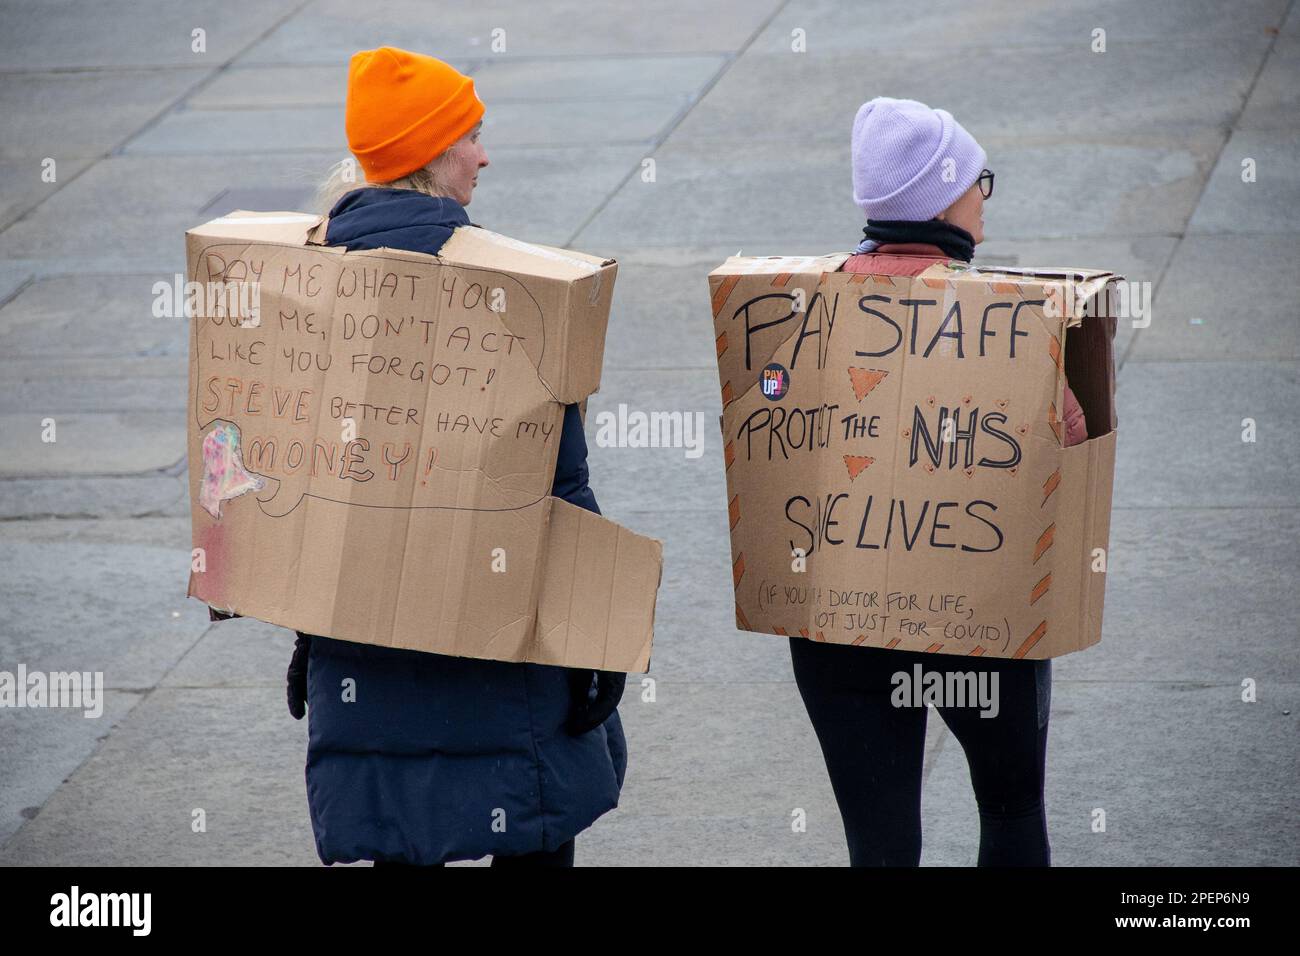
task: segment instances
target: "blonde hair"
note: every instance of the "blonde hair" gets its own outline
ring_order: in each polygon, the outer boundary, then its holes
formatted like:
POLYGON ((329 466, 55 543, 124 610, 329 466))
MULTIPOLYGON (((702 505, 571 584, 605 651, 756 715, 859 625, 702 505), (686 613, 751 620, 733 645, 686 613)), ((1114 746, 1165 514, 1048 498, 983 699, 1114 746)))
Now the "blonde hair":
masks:
POLYGON ((327 215, 340 198, 347 193, 360 188, 375 187, 410 189, 433 196, 441 197, 450 195, 440 177, 449 153, 449 149, 425 165, 400 178, 387 182, 357 181, 358 162, 351 156, 333 165, 323 180, 318 184, 314 203, 317 214, 327 215))

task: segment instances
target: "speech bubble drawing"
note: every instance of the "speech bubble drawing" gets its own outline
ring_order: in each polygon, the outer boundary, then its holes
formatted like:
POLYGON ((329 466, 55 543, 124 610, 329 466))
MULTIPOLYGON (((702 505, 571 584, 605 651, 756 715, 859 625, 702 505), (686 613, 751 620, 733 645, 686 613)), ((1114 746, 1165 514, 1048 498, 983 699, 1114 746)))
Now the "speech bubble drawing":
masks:
MULTIPOLYGON (((261 322, 252 327, 230 315, 195 315, 193 407, 198 430, 219 425, 203 439, 221 435, 212 449, 238 448, 238 472, 261 481, 259 505, 267 516, 287 516, 307 497, 366 507, 487 511, 518 510, 548 496, 564 408, 539 373, 546 346, 546 319, 537 300, 520 281, 502 272, 441 264, 435 269, 413 259, 297 247, 219 243, 204 248, 196 259, 192 281, 258 282, 261 322), (356 433, 344 439, 346 421, 354 423, 356 433)), ((237 474, 230 463, 222 475, 237 474)))

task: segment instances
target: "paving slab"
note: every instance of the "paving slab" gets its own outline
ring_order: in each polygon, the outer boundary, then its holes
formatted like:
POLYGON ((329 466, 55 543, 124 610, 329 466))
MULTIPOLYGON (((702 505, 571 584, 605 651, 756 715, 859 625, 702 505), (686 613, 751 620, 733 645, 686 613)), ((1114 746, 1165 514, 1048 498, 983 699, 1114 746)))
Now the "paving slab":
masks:
MULTIPOLYGON (((1300 758, 1294 744, 1300 684, 1273 684, 1261 689, 1260 703, 1242 704, 1238 685, 1086 682, 1058 681, 1054 673, 1052 714, 1047 749, 1046 799, 1053 866, 1295 866, 1300 859, 1300 807, 1291 784, 1300 770, 1300 758), (1094 809, 1105 810, 1105 832, 1093 832, 1094 809)), ((963 753, 951 740, 942 750, 927 781, 922 820, 956 865, 973 865, 978 845, 978 826, 963 753), (943 818, 954 809, 967 822, 958 829, 943 818)))
POLYGON ((196 689, 160 688, 151 692, 43 806, 41 812, 0 849, 1 865, 97 866, 107 864, 137 866, 318 865, 307 811, 305 781, 306 721, 293 721, 285 708, 283 687, 196 689), (195 810, 202 810, 206 832, 194 832, 195 810))
POLYGON ((1300 74, 1300 37, 1288 36, 1277 39, 1267 59, 1244 110, 1236 124, 1238 129, 1255 130, 1261 129, 1294 130, 1300 110, 1300 85, 1296 81, 1300 74))
POLYGON ((184 560, 190 551, 190 516, 188 510, 183 517, 173 517, 144 515, 122 518, 108 515, 45 521, 7 521, 0 525, 0 541, 53 542, 89 545, 142 546, 167 549, 177 552, 179 560, 184 560))
POLYGON ((58 518, 134 518, 178 512, 182 504, 188 516, 189 488, 177 475, 155 474, 146 476, 10 478, 0 481, 0 520, 58 518))
POLYGON ((419 0, 399 0, 361 8, 344 0, 322 0, 304 8, 239 57, 239 64, 296 63, 324 64, 345 61, 353 52, 392 42, 397 35, 403 47, 437 56, 454 64, 496 56, 511 57, 716 52, 735 50, 743 44, 779 5, 779 0, 724 0, 706 5, 687 0, 667 0, 655 7, 653 16, 647 17, 644 5, 628 0, 593 5, 579 0, 561 0, 543 5, 496 1, 440 8, 435 16, 419 0))
POLYGON ((188 324, 183 316, 155 316, 156 307, 167 313, 177 308, 175 274, 117 275, 77 275, 43 278, 30 283, 0 307, 0 346, 7 359, 42 356, 79 357, 174 356, 182 364, 188 356, 188 324))
POLYGON ((0 83, 0 111, 8 120, 4 141, 0 143, 0 160, 29 161, 35 169, 46 156, 61 162, 66 158, 88 156, 97 158, 127 139, 138 127, 151 121, 215 71, 210 66, 181 69, 79 71, 66 73, 44 72, 7 74, 0 83))
MULTIPOLYGON (((576 147, 530 147, 488 146, 490 166, 480 172, 479 184, 468 212, 473 223, 528 241, 565 247, 580 227, 597 209, 605 198, 630 171, 638 167, 647 150, 636 146, 576 147)), ((572 247, 589 250, 593 247, 576 244, 572 247)))
POLYGON ((0 160, 0 229, 5 228, 55 193, 61 184, 68 182, 92 165, 94 157, 88 156, 56 158, 55 172, 58 179, 53 184, 41 180, 42 168, 40 162, 26 158, 11 160, 0 160))
MULTIPOLYGON (((0 847, 29 820, 35 819, 45 804, 139 701, 141 693, 103 689, 99 715, 87 717, 84 710, 69 708, 16 709, 6 707, 0 711, 0 765, 5 769, 5 786, 0 789, 0 847)), ((6 656, 0 656, 0 668, 14 674, 17 664, 6 656)))
POLYGON ((25 5, 14 5, 5 17, 5 30, 0 36, 0 59, 6 71, 102 68, 137 68, 142 64, 153 66, 216 67, 225 62, 272 27, 290 11, 303 7, 303 0, 194 0, 183 5, 165 0, 103 0, 90 7, 77 3, 42 4, 37 12, 25 5), (206 31, 206 52, 197 53, 192 50, 192 35, 197 28, 206 31))
POLYGON ((911 51, 954 51, 973 47, 998 48, 1006 54, 1022 55, 1026 48, 1070 43, 1091 51, 1094 28, 1105 28, 1108 52, 1127 46, 1166 46, 1194 40, 1267 38, 1267 30, 1280 26, 1289 6, 1286 0, 1254 0, 1229 6, 1210 0, 1158 0, 1138 4, 1117 0, 1080 4, 1025 4, 1010 0, 985 0, 976 6, 959 0, 919 0, 907 4, 906 15, 890 15, 889 5, 881 4, 879 10, 854 12, 833 0, 794 0, 784 5, 753 45, 755 52, 782 52, 789 49, 794 28, 803 28, 809 53, 824 51, 853 52, 866 50, 911 51))
POLYGON ((1300 471, 1300 438, 1291 423, 1291 412, 1299 397, 1296 362, 1141 362, 1127 367, 1119 379, 1117 391, 1118 436, 1114 496, 1115 506, 1144 507, 1294 507, 1297 501, 1297 475, 1300 471), (1256 441, 1243 443, 1243 419, 1256 421, 1256 441))
POLYGON ((699 369, 702 376, 716 379, 715 344, 707 278, 710 271, 725 262, 726 252, 688 251, 665 258, 645 257, 637 249, 600 248, 601 253, 618 259, 619 266, 606 341, 604 376, 612 379, 616 370, 638 368, 699 369))
POLYGON ((68 475, 126 475, 159 471, 170 467, 185 456, 186 425, 183 413, 177 410, 148 412, 71 412, 53 415, 37 411, 0 413, 0 442, 6 453, 0 464, 0 477, 34 477, 68 475), (47 421, 54 423, 54 441, 45 440, 47 421))
POLYGON ((1295 508, 1118 508, 1113 509, 1107 567, 1103 639, 1096 646, 1061 658, 1056 673, 1063 678, 1085 681, 1211 682, 1234 685, 1249 677, 1262 683, 1300 683, 1300 635, 1295 626, 1300 617, 1300 596, 1294 585, 1300 574, 1300 512, 1295 508))
POLYGON ((0 563, 6 583, 7 610, 0 627, 0 655, 5 661, 25 663, 30 671, 102 671, 105 688, 138 691, 153 687, 210 626, 205 606, 186 598, 189 563, 188 549, 74 540, 30 541, 10 535, 11 522, 4 522, 0 539, 0 563))
POLYGON ((1150 326, 1139 331, 1127 361, 1266 360, 1300 358, 1300 320, 1295 307, 1300 298, 1300 274, 1295 265, 1300 253, 1300 232, 1274 235, 1190 234, 1180 243, 1161 282, 1152 309, 1150 326))
MULTIPOLYGON (((296 636, 293 630, 249 618, 216 622, 160 682, 159 686, 173 688, 239 688, 262 687, 279 688, 286 718, 290 718, 284 698, 286 671, 292 658, 296 636)), ((196 600, 189 600, 197 606, 206 607, 196 600)))
MULTIPOLYGON (((837 52, 810 41, 809 52, 764 51, 757 44, 738 59, 676 130, 674 140, 696 144, 740 140, 768 150, 799 151, 811 142, 849 142, 856 111, 875 96, 915 99, 949 111, 996 159, 986 140, 997 138, 1033 142, 1073 141, 1077 146, 1126 144, 1177 147, 1184 131, 1195 128, 1226 129, 1239 112, 1270 43, 1267 37, 1115 45, 1102 55, 1090 52, 1086 30, 1072 44, 1010 49, 1000 43, 978 50, 893 49, 874 39, 837 52)), ((863 29, 874 31, 881 17, 863 18, 863 29)))
POLYGON ((175 407, 178 399, 184 400, 188 389, 187 355, 68 358, 35 356, 0 360, 0 411, 37 411, 44 412, 126 410, 148 411, 175 407))
POLYGON ((347 148, 342 111, 333 105, 326 107, 272 108, 256 109, 210 109, 174 111, 132 139, 124 148, 125 154, 160 155, 244 155, 250 152, 270 153, 301 150, 330 151, 343 154, 347 148))
POLYGON ((215 109, 222 110, 334 106, 342 113, 345 102, 348 72, 346 59, 327 66, 292 64, 245 67, 236 66, 225 69, 187 98, 184 105, 191 110, 215 109))
POLYGON ((725 508, 726 492, 720 427, 721 399, 716 374, 710 377, 703 371, 656 370, 621 370, 616 377, 606 375, 601 391, 590 397, 586 415, 591 483, 602 511, 614 514, 630 511, 709 510, 725 508), (619 404, 625 405, 624 422, 629 412, 662 412, 703 417, 690 419, 693 438, 703 438, 699 457, 688 457, 685 442, 685 417, 679 433, 683 447, 605 447, 598 429, 602 413, 609 412, 610 438, 618 441, 619 404))
POLYGON ((793 680, 788 638, 737 630, 729 533, 724 508, 706 511, 624 512, 609 515, 623 525, 664 542, 664 568, 655 615, 655 634, 649 676, 662 681, 752 682, 793 680))
POLYGON ((529 59, 500 57, 480 61, 472 73, 476 92, 491 111, 501 101, 608 99, 613 102, 635 97, 695 96, 728 63, 729 57, 721 53, 678 54, 554 57, 529 59))
POLYGON ((1300 230, 1294 212, 1300 204, 1300 165, 1294 160, 1300 148, 1300 131, 1293 126, 1285 130, 1243 130, 1234 132, 1224 148, 1188 227, 1188 233, 1249 234, 1295 233, 1300 230), (1252 160, 1254 181, 1246 181, 1242 177, 1252 175, 1244 165, 1252 160))
POLYGON ((210 218, 198 212, 226 188, 258 186, 267 188, 312 185, 323 179, 337 154, 305 153, 290 155, 247 153, 233 166, 229 156, 166 156, 118 155, 101 161, 42 203, 33 212, 0 233, 0 259, 26 264, 35 271, 135 271, 168 275, 185 271, 184 231, 210 218), (111 236, 98 225, 112 222, 111 236), (132 268, 141 261, 149 264, 143 268, 132 268))

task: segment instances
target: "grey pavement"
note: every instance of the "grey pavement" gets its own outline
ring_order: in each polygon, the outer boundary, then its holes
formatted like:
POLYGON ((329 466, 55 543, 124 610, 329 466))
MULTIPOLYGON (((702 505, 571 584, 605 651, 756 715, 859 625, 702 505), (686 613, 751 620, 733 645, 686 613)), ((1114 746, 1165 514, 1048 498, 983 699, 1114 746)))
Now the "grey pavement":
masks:
MULTIPOLYGON (((0 864, 318 865, 304 795, 305 724, 287 716, 283 685, 293 634, 252 619, 214 625, 185 592, 190 546, 185 460, 186 328, 151 315, 152 285, 184 271, 184 230, 242 204, 301 209, 330 164, 347 155, 341 117, 348 55, 386 42, 440 56, 472 75, 487 106, 484 137, 490 160, 470 211, 475 222, 520 238, 616 256, 620 262, 603 382, 587 416, 617 406, 720 414, 706 274, 728 255, 845 251, 862 227, 850 190, 848 134, 857 105, 876 95, 913 97, 950 110, 983 144, 998 175, 977 263, 1108 268, 1155 290, 1151 326, 1121 321, 1118 454, 1104 636, 1099 646, 1056 661, 1046 789, 1056 865, 1294 865, 1300 862, 1300 433, 1295 422, 1300 336, 1300 5, 1290 0, 1109 0, 1099 3, 939 0, 848 4, 823 0, 412 3, 407 0, 77 0, 38 7, 0 0, 0 669, 104 671, 104 713, 0 709, 0 864), (191 51, 193 30, 206 30, 207 52, 191 51), (42 441, 43 420, 57 422, 57 442, 42 441), (1243 420, 1254 420, 1258 440, 1242 442, 1243 420), (206 811, 206 833, 191 830, 195 809, 206 811), (1092 51, 1095 29, 1106 30, 1106 52, 1092 51)), ((713 431, 698 460, 680 450, 598 448, 590 425, 592 483, 605 514, 666 544, 649 695, 635 675, 622 704, 631 758, 621 804, 578 839, 579 864, 844 865, 848 853, 821 754, 793 682, 786 640, 734 629, 723 460, 713 431)), ((971 865, 977 857, 978 816, 961 747, 933 714, 926 742, 923 865, 971 865)))

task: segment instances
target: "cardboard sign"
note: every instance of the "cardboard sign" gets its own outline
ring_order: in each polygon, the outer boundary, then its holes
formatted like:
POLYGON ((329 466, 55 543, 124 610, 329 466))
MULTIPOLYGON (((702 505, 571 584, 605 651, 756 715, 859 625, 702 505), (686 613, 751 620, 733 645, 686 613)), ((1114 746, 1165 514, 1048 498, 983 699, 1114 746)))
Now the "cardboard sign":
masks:
POLYGON ((550 495, 566 403, 582 402, 598 387, 616 263, 575 252, 527 244, 475 227, 458 228, 437 257, 399 250, 355 251, 309 243, 322 237, 323 218, 301 214, 237 212, 187 232, 191 335, 189 454, 195 564, 188 593, 221 610, 344 640, 476 658, 631 671, 648 669, 662 545, 550 495))
POLYGON ((1112 284, 1120 277, 1096 271, 989 272, 937 263, 915 278, 837 272, 847 255, 797 258, 731 258, 709 276, 717 341, 737 623, 740 629, 846 644, 979 656, 1041 659, 1077 650, 1100 640, 1115 442, 1112 284), (1089 422, 1089 441, 1064 448, 1063 391, 1067 376, 1089 422))

